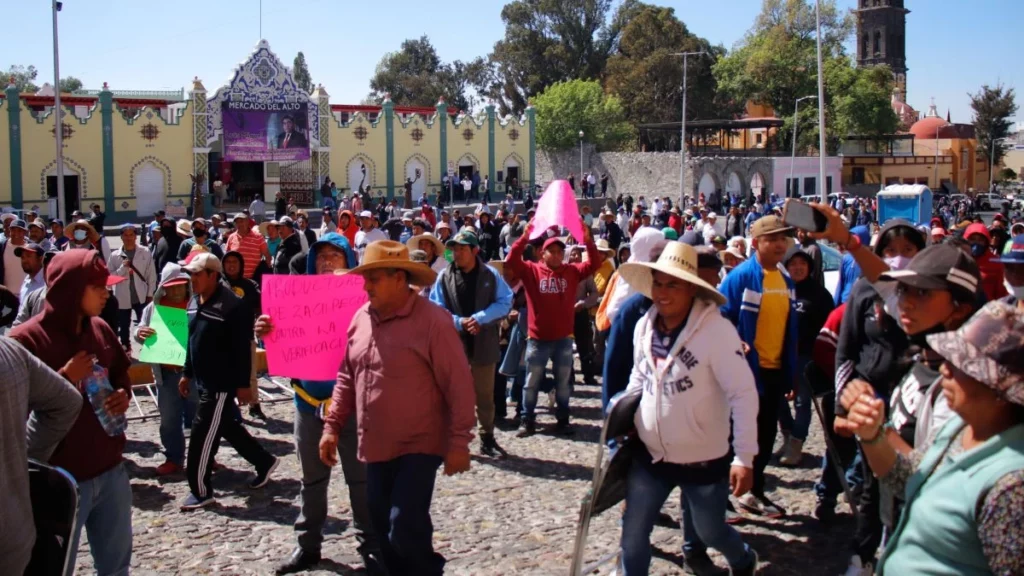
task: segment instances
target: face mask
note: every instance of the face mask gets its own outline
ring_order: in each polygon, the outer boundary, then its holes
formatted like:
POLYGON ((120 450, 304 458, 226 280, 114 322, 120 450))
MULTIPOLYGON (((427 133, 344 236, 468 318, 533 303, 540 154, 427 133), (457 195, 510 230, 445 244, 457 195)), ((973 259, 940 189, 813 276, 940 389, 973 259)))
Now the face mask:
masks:
POLYGON ((903 256, 894 256, 890 257, 884 258, 884 260, 891 270, 895 271, 899 271, 905 269, 909 263, 910 263, 911 259, 903 256))
POLYGON ((86 240, 87 234, 87 230, 78 229, 73 232, 73 236, 76 241, 81 242, 86 240))
POLYGON ((983 244, 979 244, 971 243, 970 247, 972 255, 976 258, 982 257, 987 251, 987 245, 983 244))
POLYGON ((1024 300, 1024 286, 1012 286, 1009 281, 1004 278, 1004 286, 1008 292, 1014 296, 1018 300, 1024 300))

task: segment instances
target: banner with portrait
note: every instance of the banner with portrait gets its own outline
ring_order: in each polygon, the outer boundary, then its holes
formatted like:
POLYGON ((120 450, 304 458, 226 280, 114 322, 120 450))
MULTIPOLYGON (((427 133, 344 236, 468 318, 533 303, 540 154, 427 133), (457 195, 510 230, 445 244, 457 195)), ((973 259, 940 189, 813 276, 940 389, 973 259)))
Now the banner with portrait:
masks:
POLYGON ((307 103, 260 103, 227 101, 222 104, 222 119, 224 150, 224 160, 229 161, 300 161, 310 159, 307 103))

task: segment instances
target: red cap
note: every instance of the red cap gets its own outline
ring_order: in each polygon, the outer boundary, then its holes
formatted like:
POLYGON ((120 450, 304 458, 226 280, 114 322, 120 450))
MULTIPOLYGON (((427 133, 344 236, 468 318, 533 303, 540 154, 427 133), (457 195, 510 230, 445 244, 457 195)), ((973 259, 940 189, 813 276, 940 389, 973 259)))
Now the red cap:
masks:
POLYGON ((108 269, 102 258, 98 257, 92 259, 91 263, 88 267, 86 281, 88 285, 111 287, 127 279, 122 276, 111 275, 108 269))
POLYGON ((566 245, 558 236, 547 239, 542 246, 542 251, 548 249, 552 245, 556 244, 560 245, 563 250, 566 248, 566 245))

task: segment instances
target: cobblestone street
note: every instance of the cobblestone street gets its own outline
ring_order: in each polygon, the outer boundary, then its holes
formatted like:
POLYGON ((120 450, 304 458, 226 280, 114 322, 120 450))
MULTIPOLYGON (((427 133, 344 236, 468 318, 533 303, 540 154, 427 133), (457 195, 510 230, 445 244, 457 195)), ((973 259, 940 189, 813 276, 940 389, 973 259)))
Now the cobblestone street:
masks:
MULTIPOLYGON (((446 573, 460 575, 568 575, 580 501, 590 482, 600 424, 600 389, 577 384, 572 403, 576 435, 566 439, 541 433, 529 439, 516 439, 512 430, 498 431, 498 440, 511 454, 504 462, 474 456, 471 472, 455 477, 438 476, 433 505, 436 549, 448 559, 446 573)), ((139 574, 266 574, 296 546, 292 525, 298 513, 299 470, 292 442, 292 403, 263 404, 270 421, 250 423, 250 431, 283 462, 266 488, 255 492, 244 486, 253 470, 224 442, 216 460, 227 468, 213 474, 218 504, 192 513, 179 513, 177 503, 188 493, 184 477, 157 478, 155 469, 162 462, 156 418, 131 423, 128 431, 127 466, 132 479, 134 539, 133 572, 139 574)), ((813 519, 813 490, 824 445, 816 418, 812 430, 803 465, 795 470, 769 466, 769 485, 790 514, 781 520, 750 519, 739 526, 743 536, 759 553, 764 567, 760 573, 782 575, 835 574, 846 568, 846 535, 853 531, 853 520, 844 504, 833 527, 825 529, 813 519)), ((330 513, 319 574, 353 574, 360 562, 352 534, 347 528, 350 517, 345 483, 337 466, 330 490, 330 513)), ((656 549, 651 574, 681 574, 681 532, 676 528, 656 527, 651 539, 656 549)), ((615 550, 619 536, 617 509, 592 520, 586 557, 589 563, 615 550)), ((78 559, 78 574, 92 574, 88 547, 84 533, 78 559)), ((670 497, 663 511, 679 520, 679 492, 670 497)), ((542 394, 538 425, 554 423, 542 394)), ((713 556, 723 567, 724 558, 713 556)), ((609 566, 597 573, 609 574, 609 566)))

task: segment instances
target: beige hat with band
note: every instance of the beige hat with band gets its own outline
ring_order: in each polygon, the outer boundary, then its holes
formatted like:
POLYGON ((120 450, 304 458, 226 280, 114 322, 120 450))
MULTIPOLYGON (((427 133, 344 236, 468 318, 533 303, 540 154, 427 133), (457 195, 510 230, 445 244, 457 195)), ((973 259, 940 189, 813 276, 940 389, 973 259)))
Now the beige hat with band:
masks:
POLYGON ((655 263, 625 263, 619 269, 619 273, 630 286, 647 297, 651 298, 653 279, 653 272, 657 271, 680 279, 694 285, 698 288, 698 297, 714 301, 718 305, 726 304, 726 298, 711 285, 699 278, 698 271, 698 256, 696 250, 690 245, 679 242, 669 242, 655 263))

